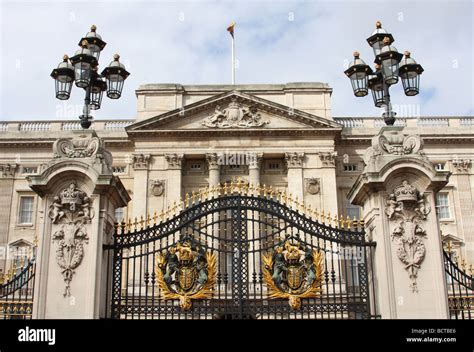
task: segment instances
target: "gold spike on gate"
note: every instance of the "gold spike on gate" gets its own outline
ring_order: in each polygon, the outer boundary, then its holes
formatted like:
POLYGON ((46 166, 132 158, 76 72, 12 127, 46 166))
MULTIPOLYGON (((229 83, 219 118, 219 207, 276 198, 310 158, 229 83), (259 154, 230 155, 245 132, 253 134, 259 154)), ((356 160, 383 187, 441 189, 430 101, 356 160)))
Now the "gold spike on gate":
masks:
POLYGON ((165 218, 165 214, 163 209, 162 209, 159 215, 160 221, 160 223, 163 223, 165 218))
POLYGON ((473 268, 474 269, 472 264, 470 264, 469 267, 469 272, 470 276, 474 276, 474 272, 473 268))
POLYGON ((326 219, 324 210, 322 210, 320 214, 321 220, 322 223, 325 224, 326 224, 326 219))
POLYGON ((156 225, 157 223, 157 213, 155 209, 153 216, 153 225, 156 225))
POLYGON ((185 207, 185 208, 189 208, 188 207, 190 203, 190 198, 188 193, 186 193, 184 201, 185 207))
POLYGON ((448 241, 446 248, 449 255, 450 254, 452 253, 452 247, 453 249, 452 245, 452 241, 448 241))
POLYGON ((196 192, 194 191, 192 191, 192 197, 191 195, 192 204, 193 206, 196 202, 197 196, 196 197, 196 192))

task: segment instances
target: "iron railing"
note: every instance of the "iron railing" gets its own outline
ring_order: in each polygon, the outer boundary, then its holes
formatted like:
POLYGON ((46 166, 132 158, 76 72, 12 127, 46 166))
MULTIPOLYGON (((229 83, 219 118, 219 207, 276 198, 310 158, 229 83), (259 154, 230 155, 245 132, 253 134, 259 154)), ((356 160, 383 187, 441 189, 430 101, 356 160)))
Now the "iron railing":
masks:
POLYGON ((35 276, 36 270, 36 263, 34 255, 33 258, 29 259, 23 263, 9 271, 6 275, 2 274, 0 278, 0 319, 31 319, 32 315, 35 276))
POLYGON ((474 277, 466 272, 467 271, 461 269, 452 257, 452 252, 447 252, 443 250, 446 277, 448 294, 448 298, 449 314, 451 319, 474 319, 474 277))

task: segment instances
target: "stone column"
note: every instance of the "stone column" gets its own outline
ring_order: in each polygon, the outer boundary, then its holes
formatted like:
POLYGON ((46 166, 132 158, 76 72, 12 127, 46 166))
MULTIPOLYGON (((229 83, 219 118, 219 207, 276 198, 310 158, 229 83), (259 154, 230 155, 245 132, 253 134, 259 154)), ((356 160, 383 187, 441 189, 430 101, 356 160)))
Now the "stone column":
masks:
POLYGON ((10 221, 12 214, 11 215, 12 210, 10 205, 12 205, 14 177, 17 166, 16 164, 0 164, 0 250, 4 251, 0 253, 0 270, 5 273, 6 266, 8 238, 10 221))
POLYGON ((215 153, 209 153, 207 154, 206 155, 206 159, 208 164, 209 174, 209 182, 208 180, 209 187, 217 186, 220 182, 220 166, 218 161, 219 159, 217 154, 215 153))
POLYGON ((113 228, 115 208, 126 206, 131 199, 118 177, 113 175, 111 168, 112 162, 111 154, 104 149, 102 140, 92 130, 69 132, 69 138, 58 139, 53 146, 54 156, 40 174, 29 176, 30 187, 43 199, 39 225, 42 229, 38 251, 35 286, 35 297, 33 309, 33 317, 43 319, 65 319, 69 318, 94 319, 105 317, 105 300, 111 289, 106 280, 108 267, 102 246, 112 242, 113 228))
MULTIPOLYGON (((460 214, 458 214, 457 219, 462 229, 462 232, 465 243, 474 243, 474 203, 470 177, 471 161, 466 159, 462 160, 458 159, 451 160, 451 162, 455 184, 457 185, 457 190, 456 195, 459 202, 459 208, 460 214)), ((465 247, 467 258, 474 258, 474 246, 467 246, 465 247)))
POLYGON ((285 153, 285 159, 287 163, 288 175, 287 173, 288 183, 288 193, 292 194, 293 196, 298 198, 299 202, 304 200, 303 195, 304 188, 303 187, 303 169, 304 153, 290 152, 292 153, 285 153))
POLYGON ((260 172, 261 164, 263 156, 263 153, 251 153, 249 156, 249 183, 255 185, 261 184, 260 183, 260 172))
POLYGON ((140 217, 146 218, 148 211, 148 174, 149 164, 152 157, 148 154, 133 154, 133 161, 132 165, 134 170, 133 207, 133 217, 140 219, 140 217))
POLYGON ((179 202, 182 194, 182 166, 183 154, 178 154, 175 153, 171 154, 165 154, 165 158, 168 164, 167 177, 167 201, 168 207, 172 205, 174 201, 179 202))
POLYGON ((329 213, 333 216, 338 214, 337 194, 336 175, 336 161, 337 153, 332 151, 330 152, 322 152, 318 153, 321 163, 321 171, 320 169, 321 177, 321 207, 327 214, 329 213))
POLYGON ((367 235, 377 243, 375 251, 376 302, 378 314, 385 318, 447 319, 448 315, 447 294, 440 232, 435 210, 435 193, 448 183, 449 172, 435 170, 422 151, 423 145, 420 136, 403 134, 403 127, 383 127, 379 134, 372 139, 372 146, 366 151, 365 160, 366 167, 355 183, 349 194, 350 201, 354 204, 362 206, 367 235))

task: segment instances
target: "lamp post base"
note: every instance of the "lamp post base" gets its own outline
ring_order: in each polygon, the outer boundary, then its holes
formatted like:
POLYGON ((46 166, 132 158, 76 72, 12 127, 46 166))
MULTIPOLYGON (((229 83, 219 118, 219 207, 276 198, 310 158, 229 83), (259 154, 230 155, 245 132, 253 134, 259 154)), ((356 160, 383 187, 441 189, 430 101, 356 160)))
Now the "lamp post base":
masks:
POLYGON ((87 129, 91 126, 92 122, 92 116, 80 115, 82 116, 79 116, 81 126, 83 129, 87 129))
POLYGON ((387 126, 391 126, 394 125, 396 118, 395 120, 396 112, 391 111, 393 112, 387 113, 389 112, 384 112, 382 115, 382 116, 384 119, 385 123, 387 126))

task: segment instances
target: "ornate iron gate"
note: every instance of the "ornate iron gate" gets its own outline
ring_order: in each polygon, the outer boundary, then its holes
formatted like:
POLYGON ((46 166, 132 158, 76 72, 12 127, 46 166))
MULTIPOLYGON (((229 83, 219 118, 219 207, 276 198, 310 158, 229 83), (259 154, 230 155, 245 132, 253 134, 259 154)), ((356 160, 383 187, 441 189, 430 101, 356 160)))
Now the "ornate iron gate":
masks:
POLYGON ((339 218, 306 207, 285 194, 269 188, 248 186, 242 183, 234 183, 202 190, 158 215, 117 224, 113 245, 104 246, 112 258, 108 281, 111 288, 110 305, 112 318, 131 319, 252 319, 318 318, 349 319, 375 317, 375 307, 373 303, 374 287, 372 260, 375 243, 366 241, 362 222, 339 218))
POLYGON ((448 302, 450 317, 452 319, 474 319, 474 277, 468 274, 466 270, 461 269, 453 258, 453 251, 452 253, 448 247, 448 252, 443 250, 445 269, 448 294, 448 302))
MULTIPOLYGON (((0 319, 31 319, 32 315, 34 288, 36 265, 35 256, 26 260, 22 260, 18 265, 11 268, 6 274, 0 273, 0 319)), ((36 252, 36 247, 34 249, 36 252)))

